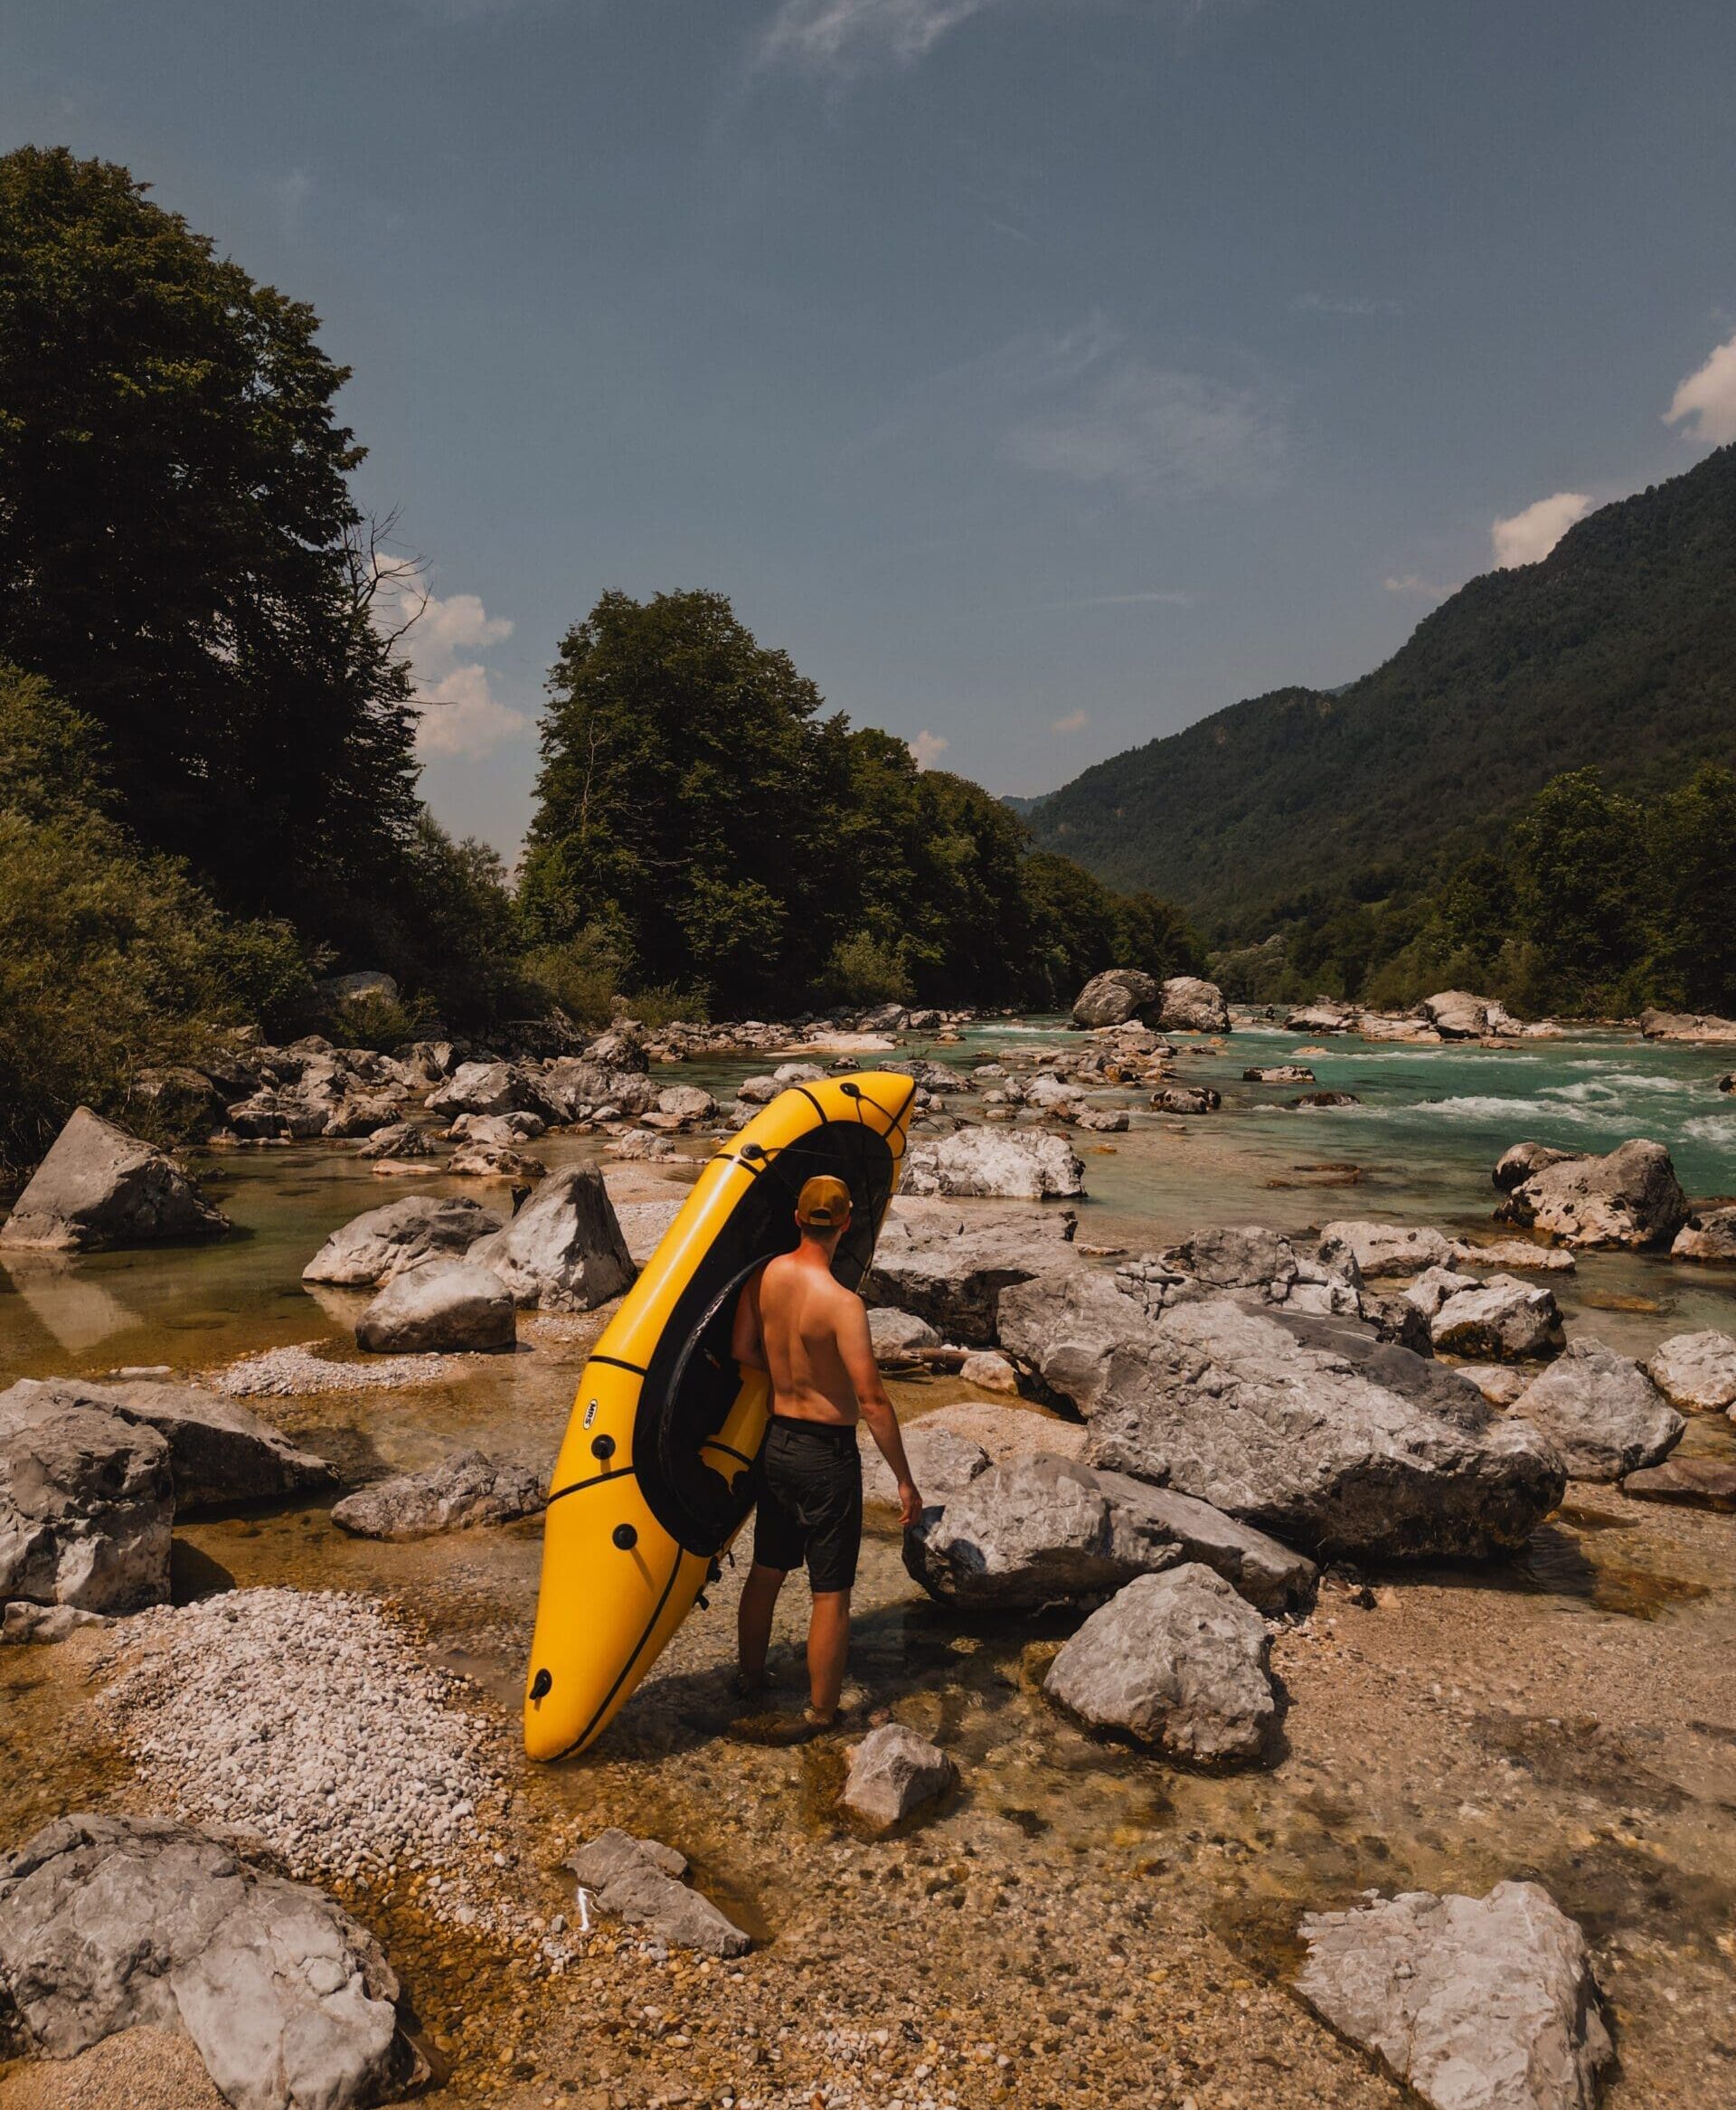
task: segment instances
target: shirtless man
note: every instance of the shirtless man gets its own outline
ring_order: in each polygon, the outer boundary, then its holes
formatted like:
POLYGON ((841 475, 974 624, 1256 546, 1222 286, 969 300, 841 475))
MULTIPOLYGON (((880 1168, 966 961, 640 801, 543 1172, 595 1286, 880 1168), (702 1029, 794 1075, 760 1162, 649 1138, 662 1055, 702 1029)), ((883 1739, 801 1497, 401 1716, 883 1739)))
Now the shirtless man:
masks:
POLYGON ((760 1268, 742 1291, 734 1322, 731 1351, 739 1363, 770 1374, 772 1419, 760 1461, 753 1561, 739 1609, 740 1684, 745 1692, 762 1689, 774 1607, 787 1573, 806 1559, 813 1600, 807 1646, 810 1698, 805 1719, 814 1727, 830 1727, 838 1712, 849 1639, 849 1607, 860 1544, 863 1497, 856 1424, 862 1416, 897 1481, 901 1521, 907 1528, 917 1521, 922 1506, 873 1355, 863 1302, 832 1276, 833 1254, 850 1221, 850 1193, 842 1179, 818 1175, 803 1184, 796 1210, 800 1245, 760 1268))

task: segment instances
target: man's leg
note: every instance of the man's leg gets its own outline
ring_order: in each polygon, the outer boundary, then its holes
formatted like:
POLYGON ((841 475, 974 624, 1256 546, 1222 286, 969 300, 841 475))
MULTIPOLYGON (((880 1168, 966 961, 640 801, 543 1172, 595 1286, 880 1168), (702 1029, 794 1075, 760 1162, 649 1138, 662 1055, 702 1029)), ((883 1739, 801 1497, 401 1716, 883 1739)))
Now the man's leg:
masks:
POLYGON ((750 1688, 765 1684, 767 1657, 776 1602, 785 1578, 785 1571, 755 1562, 750 1570, 739 1602, 738 1621, 739 1660, 742 1682, 750 1688))
POLYGON ((814 1592, 807 1647, 812 1715, 827 1723, 837 1714, 849 1645, 850 1590, 814 1592))

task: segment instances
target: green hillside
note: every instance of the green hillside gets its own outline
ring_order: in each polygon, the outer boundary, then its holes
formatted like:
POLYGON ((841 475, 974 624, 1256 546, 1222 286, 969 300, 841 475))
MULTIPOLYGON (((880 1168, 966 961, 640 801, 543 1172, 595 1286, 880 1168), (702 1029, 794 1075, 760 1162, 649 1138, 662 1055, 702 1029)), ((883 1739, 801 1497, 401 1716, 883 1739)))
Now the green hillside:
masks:
POLYGON ((1042 846, 1071 855, 1113 885, 1153 889, 1177 899, 1216 933, 1257 932, 1276 904, 1307 889, 1370 900, 1501 837, 1516 811, 1558 772, 1596 766, 1610 782, 1646 791, 1678 783, 1697 762, 1736 761, 1736 447, 1728 447, 1680 477, 1602 509, 1573 527, 1543 563, 1476 578, 1422 622, 1404 647, 1380 669, 1335 695, 1291 687, 1234 705, 1186 729, 1100 763, 1035 806, 1028 818, 1042 846))

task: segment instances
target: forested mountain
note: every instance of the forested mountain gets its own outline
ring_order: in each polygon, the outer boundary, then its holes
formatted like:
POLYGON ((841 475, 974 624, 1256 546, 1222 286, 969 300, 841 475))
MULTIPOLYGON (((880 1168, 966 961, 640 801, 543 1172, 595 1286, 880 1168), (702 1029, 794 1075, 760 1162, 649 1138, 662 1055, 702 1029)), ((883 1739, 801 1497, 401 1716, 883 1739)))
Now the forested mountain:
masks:
POLYGON ((1593 766, 1612 784, 1646 794, 1679 785, 1699 762, 1736 761, 1736 447, 1726 448, 1680 477, 1601 509, 1575 526, 1542 563, 1477 577, 1426 619, 1390 662, 1336 695, 1290 687, 1232 705, 1174 735, 1105 761, 1033 807, 1028 818, 1042 846, 1072 856, 1113 885, 1151 888, 1178 900, 1216 935, 1260 935, 1286 901, 1304 893, 1378 901, 1478 849, 1499 846, 1514 817, 1552 777, 1593 766))

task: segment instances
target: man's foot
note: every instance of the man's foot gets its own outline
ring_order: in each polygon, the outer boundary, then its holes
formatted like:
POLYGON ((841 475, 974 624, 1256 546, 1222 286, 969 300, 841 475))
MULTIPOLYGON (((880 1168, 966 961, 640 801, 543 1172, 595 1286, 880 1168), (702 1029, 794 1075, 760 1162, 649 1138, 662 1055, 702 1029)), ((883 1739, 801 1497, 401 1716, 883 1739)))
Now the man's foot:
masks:
POLYGON ((769 1669, 760 1672, 757 1677, 751 1677, 739 1667, 732 1675, 731 1689, 736 1698, 744 1698, 756 1697, 773 1689, 778 1682, 769 1669))

